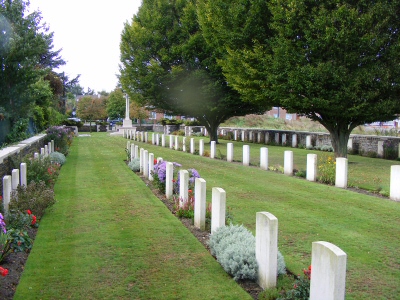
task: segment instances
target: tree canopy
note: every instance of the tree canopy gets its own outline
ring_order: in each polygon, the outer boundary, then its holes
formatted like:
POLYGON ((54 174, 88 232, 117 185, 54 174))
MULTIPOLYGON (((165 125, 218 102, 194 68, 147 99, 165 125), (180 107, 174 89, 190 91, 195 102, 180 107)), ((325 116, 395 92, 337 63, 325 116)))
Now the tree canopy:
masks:
POLYGON ((106 106, 107 116, 111 119, 123 118, 125 116, 126 102, 124 95, 121 89, 115 89, 115 90, 111 92, 108 98, 106 106))
POLYGON ((34 118, 38 117, 39 129, 50 121, 49 113, 45 111, 52 105, 57 106, 49 92, 56 93, 56 86, 53 81, 54 77, 49 77, 51 70, 65 63, 60 56, 60 50, 53 51, 53 35, 42 21, 41 13, 36 11, 28 14, 26 12, 29 2, 22 0, 15 0, 11 1, 0 1, 0 95, 0 111, 14 123, 20 118, 32 117, 34 118), (42 117, 47 118, 43 121, 42 117))
POLYGON ((266 108, 258 103, 244 103, 238 93, 227 82, 217 61, 219 53, 215 48, 207 44, 200 29, 197 19, 196 1, 178 0, 174 1, 158 0, 144 0, 137 15, 133 19, 131 23, 126 24, 121 36, 120 50, 121 50, 120 80, 122 88, 128 93, 131 99, 138 99, 143 106, 148 106, 172 114, 184 115, 194 117, 207 128, 210 134, 210 140, 218 141, 217 130, 220 123, 232 116, 264 112, 266 108), (137 92, 142 97, 136 97, 137 92))
MULTIPOLYGON (((321 123, 330 133, 336 156, 347 156, 347 141, 352 130, 357 126, 371 122, 393 120, 400 111, 400 67, 399 21, 400 9, 399 1, 292 1, 272 0, 268 4, 270 23, 263 34, 255 34, 252 40, 236 47, 229 42, 225 43, 227 56, 219 62, 229 83, 248 101, 262 102, 266 101, 285 108, 290 112, 297 112, 321 123)), ((224 22, 220 16, 223 6, 217 7, 206 15, 213 22, 202 22, 203 31, 214 32, 216 40, 224 33, 239 30, 224 22)), ((234 0, 229 3, 229 8, 238 6, 244 1, 234 0)), ((206 6, 224 1, 209 1, 201 0, 206 6)), ((247 13, 246 18, 251 18, 251 14, 247 13)))

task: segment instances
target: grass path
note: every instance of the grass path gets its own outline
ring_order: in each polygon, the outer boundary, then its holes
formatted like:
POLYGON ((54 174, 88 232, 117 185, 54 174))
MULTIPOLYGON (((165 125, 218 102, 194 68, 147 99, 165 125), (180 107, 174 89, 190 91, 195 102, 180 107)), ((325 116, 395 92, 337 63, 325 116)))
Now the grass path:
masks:
POLYGON ((43 217, 35 242, 16 292, 14 299, 251 299, 248 295, 229 277, 196 239, 169 211, 151 192, 141 180, 124 164, 126 139, 100 134, 92 134, 92 136, 76 138, 55 186, 55 191, 57 203, 43 217))
MULTIPOLYGON (((234 223, 243 224, 255 233, 255 214, 259 211, 269 211, 279 219, 279 247, 290 270, 298 274, 311 263, 311 246, 313 241, 327 241, 336 245, 346 252, 348 256, 346 290, 346 299, 400 299, 400 203, 333 187, 269 171, 263 171, 256 167, 246 167, 239 163, 229 163, 222 160, 206 158, 143 143, 134 142, 156 156, 169 161, 175 161, 183 165, 183 168, 196 168, 207 183, 208 200, 211 200, 211 187, 221 187, 227 192, 227 206, 231 207, 234 223)), ((353 175, 368 178, 387 172, 389 165, 397 163, 383 160, 363 158, 359 159, 355 155, 352 159, 358 167, 353 175)), ((269 152, 273 154, 272 160, 283 158, 283 151, 289 149, 281 147, 269 147, 269 152)), ((242 143, 235 143, 235 152, 240 153, 242 143)), ((296 153, 305 157, 307 151, 294 149, 296 153)), ((256 148, 261 146, 252 144, 250 148, 256 148)), ((227 148, 221 142, 222 150, 227 148)), ((256 149, 255 156, 260 153, 256 149)))

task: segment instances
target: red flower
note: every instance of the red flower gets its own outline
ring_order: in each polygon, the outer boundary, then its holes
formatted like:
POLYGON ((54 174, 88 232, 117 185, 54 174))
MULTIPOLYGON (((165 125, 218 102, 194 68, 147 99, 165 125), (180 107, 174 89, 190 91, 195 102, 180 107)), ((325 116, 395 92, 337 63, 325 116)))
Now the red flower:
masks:
POLYGON ((19 247, 21 244, 22 244, 20 240, 17 244, 18 244, 19 247))
POLYGON ((4 277, 4 276, 8 275, 9 272, 8 269, 3 269, 5 268, 0 267, 0 275, 4 277))
POLYGON ((32 220, 31 225, 34 225, 36 223, 36 219, 37 219, 35 215, 32 215, 32 220))
POLYGON ((190 189, 187 191, 190 193, 192 193, 192 190, 190 189))
POLYGON ((171 181, 175 183, 177 181, 174 179, 171 181))
POLYGON ((154 159, 154 164, 157 164, 157 159, 154 159))
POLYGON ((29 210, 26 211, 28 215, 31 215, 33 213, 29 210))
POLYGON ((0 200, 1 202, 3 198, 0 194, 0 200))

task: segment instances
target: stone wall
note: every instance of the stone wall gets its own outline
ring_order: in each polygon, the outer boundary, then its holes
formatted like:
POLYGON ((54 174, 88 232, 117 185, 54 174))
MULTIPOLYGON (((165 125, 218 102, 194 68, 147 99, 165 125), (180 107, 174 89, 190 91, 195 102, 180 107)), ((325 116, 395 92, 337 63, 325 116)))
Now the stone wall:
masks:
MULTIPOLYGON (((266 144, 287 145, 293 147, 299 147, 314 146, 312 147, 332 146, 329 133, 296 131, 277 130, 255 129, 234 128, 228 127, 220 127, 218 131, 219 136, 230 137, 234 140, 236 135, 236 140, 240 141, 266 144), (308 144, 307 137, 308 137, 310 144, 308 144)), ((391 143, 392 147, 398 152, 399 151, 400 137, 368 135, 361 135, 351 134, 348 145, 350 150, 356 153, 364 153, 362 154, 375 153, 378 157, 382 156, 382 146, 387 143, 391 143)))
POLYGON ((0 150, 0 192, 3 188, 2 178, 6 175, 11 175, 11 172, 14 167, 14 163, 17 162, 27 155, 32 155, 36 152, 40 153, 40 149, 44 147, 46 135, 45 134, 41 134, 22 141, 16 145, 10 146, 0 150))

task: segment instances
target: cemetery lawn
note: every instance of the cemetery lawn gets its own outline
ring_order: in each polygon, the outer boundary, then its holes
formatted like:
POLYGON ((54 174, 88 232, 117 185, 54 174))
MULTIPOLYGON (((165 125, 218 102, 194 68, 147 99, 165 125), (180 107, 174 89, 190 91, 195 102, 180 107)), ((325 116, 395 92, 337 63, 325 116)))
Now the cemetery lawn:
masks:
MULTIPOLYGON (((388 199, 371 196, 322 184, 309 182, 301 178, 287 176, 270 171, 264 171, 255 166, 259 164, 259 148, 266 145, 250 144, 252 167, 245 167, 239 162, 231 163, 218 159, 212 159, 169 149, 167 140, 167 148, 131 141, 147 150, 155 156, 182 164, 183 168, 195 168, 207 182, 207 200, 211 201, 211 187, 221 187, 226 191, 229 210, 235 224, 243 224, 255 233, 256 212, 266 211, 275 215, 279 222, 279 235, 278 239, 279 249, 284 256, 288 269, 295 274, 302 274, 302 270, 311 264, 311 247, 313 241, 325 241, 335 244, 347 253, 346 299, 400 299, 400 203, 388 199)), ((354 156, 349 156, 349 181, 361 183, 365 186, 378 187, 389 190, 390 166, 398 162, 354 156)), ((283 167, 283 151, 294 150, 295 169, 306 169, 306 153, 324 154, 324 152, 269 146, 270 165, 279 164, 283 167)), ((234 160, 242 161, 242 142, 234 142, 234 160)), ((221 140, 218 146, 217 156, 226 156, 226 141, 221 140)), ((205 143, 205 150, 209 151, 208 139, 204 137, 205 143)), ((186 138, 186 147, 188 150, 190 139, 186 138)), ((196 149, 198 149, 198 138, 196 138, 196 149)))
POLYGON ((105 133, 92 133, 92 137, 81 137, 75 138, 66 162, 62 169, 55 186, 56 204, 47 211, 41 222, 34 244, 13 299, 252 299, 249 295, 226 274, 222 268, 203 246, 149 189, 138 176, 129 169, 124 161, 126 140, 121 137, 112 137, 105 133))

